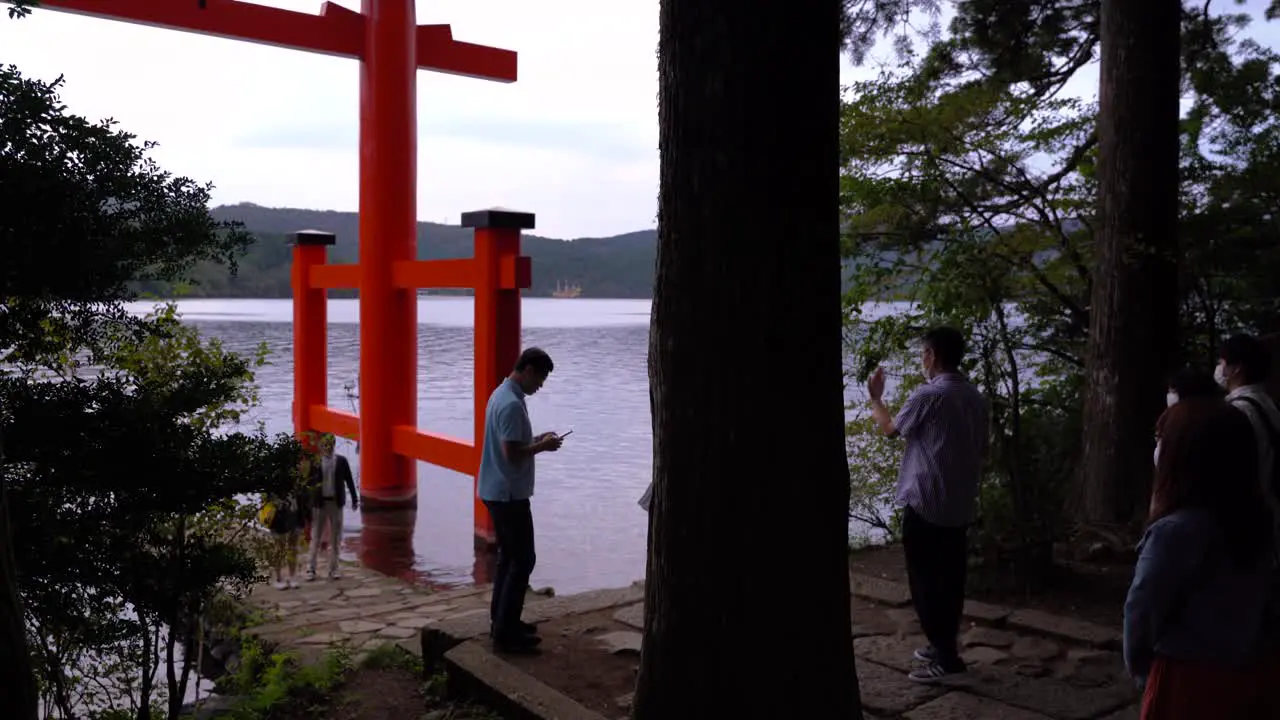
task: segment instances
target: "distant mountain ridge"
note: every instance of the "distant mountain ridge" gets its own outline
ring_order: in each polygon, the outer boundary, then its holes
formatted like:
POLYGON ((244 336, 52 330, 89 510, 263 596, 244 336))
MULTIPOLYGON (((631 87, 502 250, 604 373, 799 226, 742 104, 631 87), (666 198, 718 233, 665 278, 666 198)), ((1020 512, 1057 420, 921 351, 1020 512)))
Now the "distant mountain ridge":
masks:
MULTIPOLYGON (((290 237, 293 232, 311 228, 335 233, 336 245, 330 252, 331 263, 354 262, 358 256, 359 224, 358 213, 290 208, 270 208, 251 203, 217 206, 210 211, 216 219, 241 221, 259 240, 239 264, 239 273, 233 278, 225 267, 209 265, 196 268, 194 285, 180 289, 154 283, 142 284, 139 290, 159 296, 208 297, 290 297, 290 237)), ((656 230, 644 230, 609 237, 560 240, 529 234, 522 234, 522 253, 532 258, 533 270, 532 286, 524 293, 530 296, 550 296, 559 284, 581 286, 583 297, 610 298, 651 298, 656 250, 656 230)), ((418 259, 439 259, 469 257, 473 255, 473 232, 470 228, 427 222, 418 222, 418 259)))

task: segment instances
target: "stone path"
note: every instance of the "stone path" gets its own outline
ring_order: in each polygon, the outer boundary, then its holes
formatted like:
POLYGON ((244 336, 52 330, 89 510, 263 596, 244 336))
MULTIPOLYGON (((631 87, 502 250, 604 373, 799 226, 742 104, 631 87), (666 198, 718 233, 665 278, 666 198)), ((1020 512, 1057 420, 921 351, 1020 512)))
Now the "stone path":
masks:
MULTIPOLYGON (((416 655, 421 655, 421 629, 436 623, 475 617, 487 620, 490 596, 488 587, 472 587, 443 591, 413 586, 362 567, 352 565, 344 567, 343 576, 337 580, 328 580, 322 576, 313 581, 303 581, 298 589, 279 590, 268 584, 256 585, 248 598, 265 616, 264 622, 246 629, 248 633, 275 646, 280 650, 299 654, 305 660, 314 660, 334 645, 346 643, 359 654, 384 644, 395 643, 416 655)), ((529 601, 536 602, 541 596, 532 595, 529 601)))
MULTIPOLYGON (((961 636, 962 654, 971 672, 941 685, 923 685, 908 680, 905 674, 919 664, 913 657, 913 649, 926 646, 904 585, 880 579, 855 576, 851 578, 856 599, 852 602, 853 636, 862 698, 869 720, 900 718, 904 720, 1137 720, 1139 695, 1123 668, 1118 629, 1030 610, 1019 610, 971 602, 966 605, 966 626, 961 636)), ((638 603, 617 610, 612 618, 629 630, 608 632, 606 645, 638 647, 643 623, 643 605, 638 603)), ((620 698, 620 710, 627 709, 620 698)))
MULTIPOLYGON (((854 639, 863 704, 872 720, 1137 720, 1139 695, 1124 671, 1119 651, 1119 629, 1043 613, 968 602, 965 607, 966 625, 960 641, 971 672, 937 687, 907 681, 906 674, 916 664, 911 652, 924 644, 905 586, 884 579, 852 576, 854 639)), ((422 629, 446 628, 461 641, 487 631, 488 587, 435 591, 410 585, 357 566, 350 566, 341 580, 304 582, 300 588, 280 591, 268 585, 255 586, 249 598, 267 618, 246 632, 310 660, 317 658, 329 647, 345 642, 358 653, 392 642, 419 656, 423 648, 422 629)), ((634 586, 554 599, 531 595, 526 618, 541 621, 612 606, 615 625, 607 640, 617 647, 638 648, 643 621, 642 592, 634 586)))

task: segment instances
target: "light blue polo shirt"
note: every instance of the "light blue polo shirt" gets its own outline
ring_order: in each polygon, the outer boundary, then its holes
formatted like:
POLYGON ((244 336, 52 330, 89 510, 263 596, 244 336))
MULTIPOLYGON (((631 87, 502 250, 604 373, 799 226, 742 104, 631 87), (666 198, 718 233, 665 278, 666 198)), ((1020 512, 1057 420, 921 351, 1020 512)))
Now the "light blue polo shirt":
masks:
POLYGON ((491 394, 486 408, 484 437, 478 473, 478 494, 481 500, 490 501, 528 500, 532 495, 534 488, 534 459, 530 457, 515 463, 508 460, 502 450, 502 442, 532 443, 533 439, 532 429, 525 402, 525 394, 516 382, 508 378, 491 394))

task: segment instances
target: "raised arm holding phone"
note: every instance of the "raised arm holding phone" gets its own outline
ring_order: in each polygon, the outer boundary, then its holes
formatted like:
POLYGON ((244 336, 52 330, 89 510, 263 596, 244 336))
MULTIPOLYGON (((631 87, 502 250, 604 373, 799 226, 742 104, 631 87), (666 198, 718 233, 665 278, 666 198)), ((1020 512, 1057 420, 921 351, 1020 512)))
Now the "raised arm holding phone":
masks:
POLYGON ((534 652, 540 643, 536 627, 521 620, 524 602, 536 557, 530 499, 533 495, 536 455, 559 450, 569 432, 562 435, 547 431, 534 437, 525 401, 542 387, 555 366, 548 354, 539 348, 528 348, 521 355, 513 371, 491 395, 486 408, 485 429, 478 475, 478 494, 492 516, 498 547, 498 560, 494 578, 491 608, 491 634, 497 651, 513 653, 534 652))
POLYGON ((988 411, 985 399, 960 371, 965 351, 964 336, 954 328, 938 327, 925 332, 921 345, 921 368, 925 381, 910 394, 895 417, 884 402, 885 378, 883 370, 877 367, 867 381, 873 419, 885 436, 902 438, 906 444, 896 490, 896 502, 902 509, 902 537, 912 601, 929 644, 913 652, 921 664, 907 675, 912 682, 933 683, 968 669, 960 655, 957 638, 961 624, 967 568, 967 526, 972 523, 987 444, 988 411))

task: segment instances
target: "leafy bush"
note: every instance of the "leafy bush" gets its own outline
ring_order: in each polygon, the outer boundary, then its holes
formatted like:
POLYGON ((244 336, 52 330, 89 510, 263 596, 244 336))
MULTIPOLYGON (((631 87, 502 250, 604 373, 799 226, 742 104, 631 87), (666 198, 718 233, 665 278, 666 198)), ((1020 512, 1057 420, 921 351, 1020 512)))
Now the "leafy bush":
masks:
POLYGON ((228 716, 234 720, 270 720, 276 717, 313 714, 313 709, 322 707, 336 688, 342 683, 352 666, 352 653, 350 647, 344 644, 331 648, 318 663, 302 664, 295 654, 268 652, 260 642, 247 638, 241 648, 241 663, 231 688, 240 698, 232 707, 228 716))
MULTIPOLYGON (((209 186, 163 172, 147 155, 152 147, 106 122, 94 123, 69 113, 58 96, 58 84, 23 78, 14 67, 0 68, 0 180, 7 212, 0 212, 0 237, 6 238, 6 262, 0 265, 0 437, 4 438, 0 483, 0 536, 14 541, 0 548, 0 598, 6 607, 0 654, 18 661, 31 657, 45 715, 68 717, 125 711, 149 719, 155 702, 165 701, 162 714, 176 717, 192 671, 192 659, 180 650, 217 592, 242 593, 257 577, 257 562, 251 550, 251 495, 294 486, 300 449, 294 440, 240 424, 256 399, 253 371, 266 357, 242 358, 182 324, 171 306, 141 318, 127 312, 131 283, 145 279, 181 281, 202 261, 233 263, 252 240, 238 227, 209 217, 209 186)), ((36 716, 33 698, 12 711, 21 718, 36 716)))

